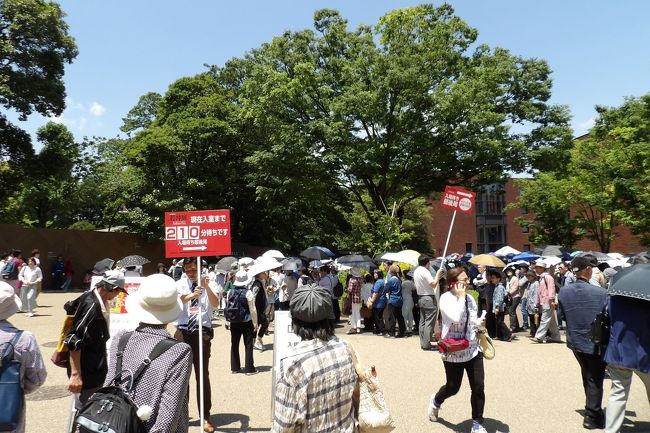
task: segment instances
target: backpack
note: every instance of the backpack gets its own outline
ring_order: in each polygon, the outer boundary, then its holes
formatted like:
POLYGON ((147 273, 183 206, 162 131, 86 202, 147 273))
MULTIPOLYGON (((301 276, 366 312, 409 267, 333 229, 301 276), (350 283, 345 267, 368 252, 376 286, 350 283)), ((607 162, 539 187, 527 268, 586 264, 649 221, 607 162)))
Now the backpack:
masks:
POLYGON ((14 336, 10 342, 6 343, 6 346, 2 352, 2 358, 0 358, 0 400, 2 403, 0 406, 0 431, 12 431, 16 429, 23 410, 24 400, 24 391, 22 386, 20 374, 21 362, 13 359, 14 355, 14 348, 23 331, 18 331, 14 336))
POLYGON ((79 411, 75 421, 75 426, 79 433, 102 433, 106 432, 119 433, 145 433, 144 422, 137 416, 138 408, 132 400, 133 390, 143 372, 155 359, 173 346, 177 341, 171 338, 163 339, 153 347, 148 357, 144 359, 134 372, 126 371, 129 375, 128 386, 124 388, 118 384, 122 381, 122 366, 123 354, 128 341, 133 332, 128 332, 121 337, 118 346, 116 356, 116 375, 108 386, 102 388, 95 392, 79 411))
POLYGON ((244 322, 248 312, 246 307, 247 301, 244 295, 245 291, 241 289, 234 288, 229 291, 226 305, 223 312, 226 320, 232 323, 240 323, 244 322))
POLYGON ((18 277, 18 271, 16 265, 16 260, 17 259, 13 258, 8 262, 6 263, 2 270, 2 274, 1 275, 3 279, 8 280, 16 280, 18 277))
POLYGON ((337 277, 336 281, 336 285, 333 288, 333 296, 336 296, 334 297, 339 298, 343 296, 344 290, 343 285, 339 279, 337 277))

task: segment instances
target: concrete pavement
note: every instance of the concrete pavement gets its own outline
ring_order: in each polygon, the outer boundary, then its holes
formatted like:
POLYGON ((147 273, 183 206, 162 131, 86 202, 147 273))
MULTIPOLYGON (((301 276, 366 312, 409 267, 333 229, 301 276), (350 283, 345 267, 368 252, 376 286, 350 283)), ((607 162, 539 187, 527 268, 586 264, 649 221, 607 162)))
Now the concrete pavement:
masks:
MULTIPOLYGON (((509 343, 495 341, 496 358, 485 362, 486 376, 486 391, 485 426, 489 432, 533 433, 562 433, 583 432, 581 411, 585 405, 578 363, 564 344, 535 344, 520 334, 520 340, 509 343)), ((428 399, 444 382, 444 370, 439 354, 420 350, 417 338, 388 339, 368 334, 345 336, 346 327, 336 330, 339 336, 350 341, 360 355, 362 364, 376 366, 387 401, 397 425, 395 433, 432 432, 469 432, 471 425, 470 419, 469 386, 465 379, 459 394, 445 402, 440 413, 442 421, 430 423, 426 415, 428 399)), ((217 321, 210 368, 213 391, 213 420, 218 432, 264 432, 270 429, 272 345, 273 335, 266 337, 264 342, 268 350, 255 353, 255 363, 262 373, 254 376, 232 375, 229 367, 230 333, 222 326, 223 322, 217 321)), ((40 306, 35 317, 29 318, 19 313, 10 319, 15 326, 33 332, 38 340, 48 371, 47 381, 39 391, 27 397, 27 433, 56 433, 65 431, 70 405, 65 370, 54 366, 49 360, 64 314, 62 307, 65 301, 77 297, 81 293, 42 293, 38 300, 40 306)), ((628 427, 623 432, 650 432, 650 409, 642 383, 635 376, 627 409, 628 427)), ((191 432, 200 432, 195 399, 194 380, 192 375, 190 395, 191 432)), ((604 402, 605 406, 610 384, 606 380, 604 402)))

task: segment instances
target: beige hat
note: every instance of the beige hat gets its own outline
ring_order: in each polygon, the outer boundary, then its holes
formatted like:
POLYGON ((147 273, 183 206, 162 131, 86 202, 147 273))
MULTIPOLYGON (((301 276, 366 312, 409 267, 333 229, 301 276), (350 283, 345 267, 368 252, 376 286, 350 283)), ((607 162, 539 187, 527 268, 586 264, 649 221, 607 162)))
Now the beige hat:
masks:
POLYGON ((5 320, 7 319, 17 312, 21 310, 22 304, 13 287, 4 281, 0 281, 0 320, 5 320))
POLYGON ((170 277, 164 274, 154 274, 145 277, 137 291, 127 296, 125 303, 126 308, 129 314, 133 314, 137 320, 141 323, 158 325, 170 323, 177 319, 182 310, 182 302, 176 290, 175 281, 170 277))

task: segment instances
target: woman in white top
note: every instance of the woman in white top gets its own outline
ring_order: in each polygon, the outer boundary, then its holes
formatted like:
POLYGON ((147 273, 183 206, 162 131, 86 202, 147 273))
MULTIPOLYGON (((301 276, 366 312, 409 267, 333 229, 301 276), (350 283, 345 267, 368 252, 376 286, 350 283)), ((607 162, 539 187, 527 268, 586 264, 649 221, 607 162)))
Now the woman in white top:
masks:
POLYGON ((467 348, 458 351, 441 353, 446 375, 446 382, 430 400, 428 412, 431 421, 437 421, 440 407, 446 399, 458 393, 461 385, 463 374, 466 370, 471 389, 472 423, 471 433, 486 433, 483 423, 483 412, 485 403, 483 358, 478 341, 477 330, 485 328, 485 319, 477 317, 477 306, 472 296, 466 294, 470 280, 464 268, 458 267, 447 272, 449 290, 440 297, 440 310, 442 318, 442 325, 441 340, 450 339, 467 339, 469 344, 467 348))
POLYGON ((43 278, 42 271, 38 266, 35 257, 29 257, 27 265, 22 267, 19 276, 19 280, 21 281, 22 285, 20 293, 22 303, 27 313, 26 317, 33 317, 34 315, 33 310, 35 307, 37 287, 43 278))

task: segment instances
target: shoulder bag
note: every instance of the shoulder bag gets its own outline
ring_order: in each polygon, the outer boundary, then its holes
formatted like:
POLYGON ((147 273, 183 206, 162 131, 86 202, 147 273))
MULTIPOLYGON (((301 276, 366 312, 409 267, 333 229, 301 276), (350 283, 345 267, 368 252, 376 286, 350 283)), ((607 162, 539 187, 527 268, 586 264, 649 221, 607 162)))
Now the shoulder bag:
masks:
MULTIPOLYGON (((463 350, 469 347, 469 341, 467 338, 456 339, 450 338, 445 338, 438 341, 438 351, 442 353, 451 352, 455 352, 463 350)), ((469 318, 468 299, 466 294, 465 296, 465 303, 466 319, 463 334, 466 337, 469 318)))

